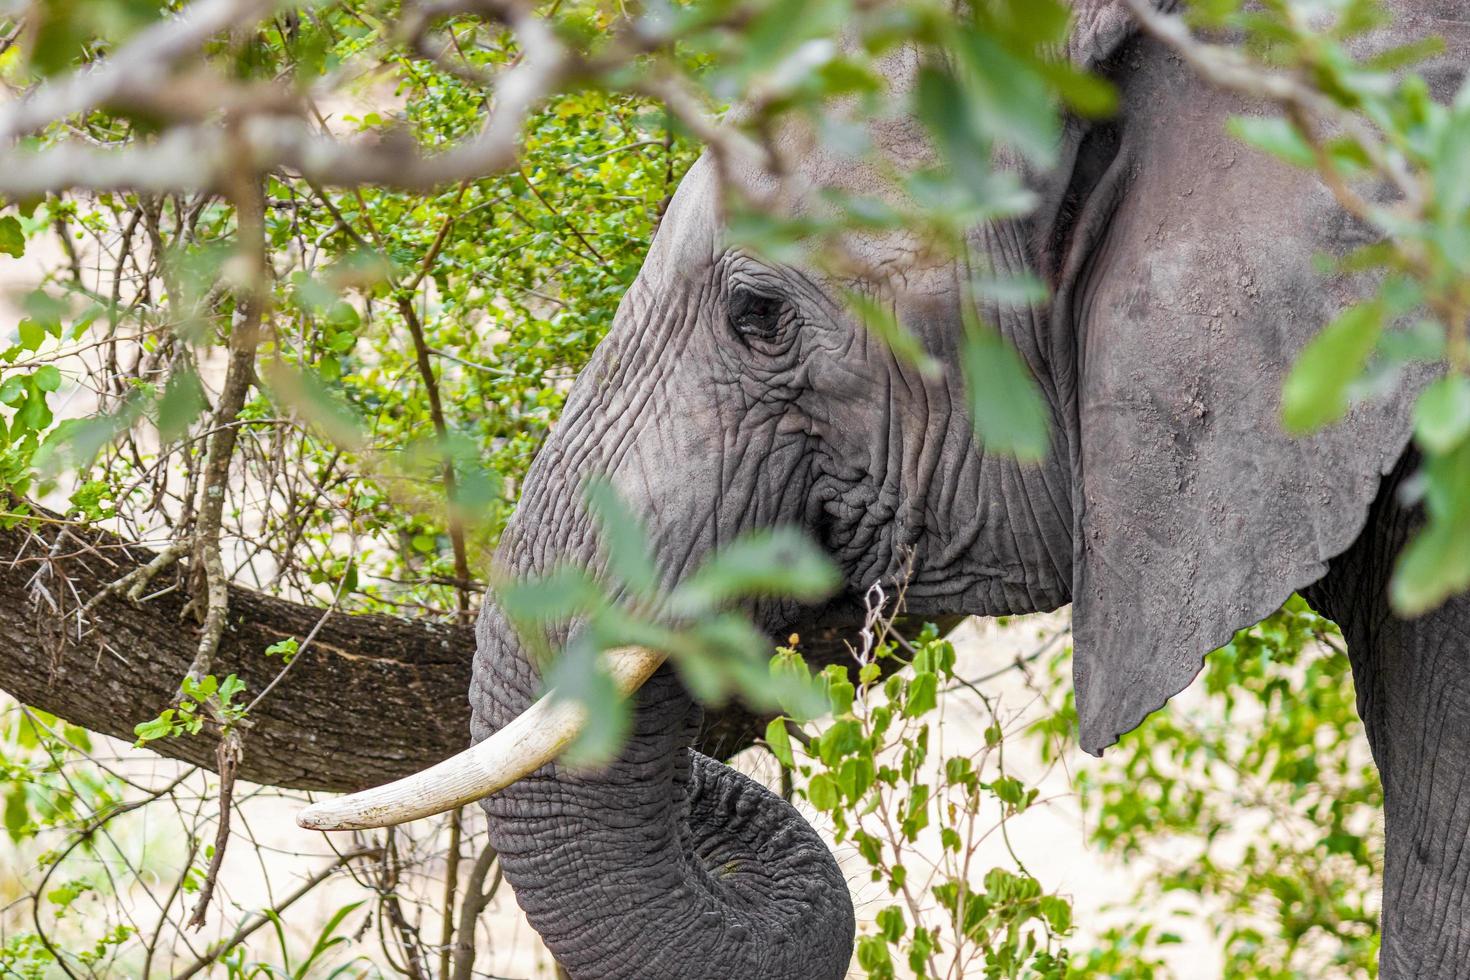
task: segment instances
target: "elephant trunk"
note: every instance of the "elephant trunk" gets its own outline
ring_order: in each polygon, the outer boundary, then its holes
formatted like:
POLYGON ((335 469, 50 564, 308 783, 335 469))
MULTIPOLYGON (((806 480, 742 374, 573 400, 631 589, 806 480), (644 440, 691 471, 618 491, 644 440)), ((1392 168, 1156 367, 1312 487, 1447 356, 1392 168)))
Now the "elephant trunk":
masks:
MULTIPOLYGON (((822 840, 789 804, 739 773, 690 749, 701 713, 669 667, 663 667, 637 693, 630 737, 616 762, 596 772, 572 771, 554 762, 481 802, 489 818, 490 837, 523 909, 558 961, 576 978, 783 978, 819 980, 844 976, 855 935, 853 909, 843 876, 822 840)), ((483 614, 471 696, 474 739, 483 740, 522 713, 538 693, 539 681, 497 608, 488 605, 483 614)))

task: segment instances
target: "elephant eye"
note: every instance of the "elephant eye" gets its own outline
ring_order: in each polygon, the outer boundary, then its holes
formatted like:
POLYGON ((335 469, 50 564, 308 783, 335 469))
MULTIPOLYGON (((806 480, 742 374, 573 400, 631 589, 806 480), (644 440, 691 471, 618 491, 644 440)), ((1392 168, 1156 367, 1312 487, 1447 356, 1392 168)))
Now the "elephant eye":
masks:
POLYGON ((730 321, 733 328, 740 336, 748 341, 772 341, 777 338, 787 311, 786 303, 779 297, 757 291, 745 286, 740 286, 732 290, 730 301, 730 321))

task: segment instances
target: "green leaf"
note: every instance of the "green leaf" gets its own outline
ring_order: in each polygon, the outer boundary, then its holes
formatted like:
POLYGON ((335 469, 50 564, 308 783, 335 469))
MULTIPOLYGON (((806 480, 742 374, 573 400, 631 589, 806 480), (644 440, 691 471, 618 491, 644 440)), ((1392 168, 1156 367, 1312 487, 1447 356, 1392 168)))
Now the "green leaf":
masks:
POLYGON ((994 180, 989 162, 991 158, 991 144, 989 136, 968 108, 967 96, 952 76, 929 67, 920 69, 915 95, 915 115, 933 134, 938 149, 947 164, 952 179, 967 190, 977 205, 983 207, 994 195, 994 180))
POLYGON ((839 717, 850 712, 854 702, 856 692, 854 686, 849 679, 846 666, 842 664, 830 664, 823 670, 822 678, 826 686, 826 695, 832 714, 839 717))
POLYGON ((1462 440, 1451 452, 1427 459, 1420 475, 1425 487, 1424 504, 1428 520, 1400 554, 1390 586, 1390 600, 1396 612, 1405 617, 1419 615, 1436 607, 1451 595, 1470 587, 1470 492, 1470 440, 1462 440))
POLYGON ((1394 71, 1439 55, 1444 51, 1444 40, 1438 35, 1418 38, 1376 53, 1365 61, 1364 65, 1369 68, 1382 71, 1394 71))
POLYGON ((589 509, 596 520, 606 555, 608 571, 617 583, 625 586, 636 595, 647 598, 655 594, 658 586, 658 574, 649 550, 647 537, 640 522, 616 492, 607 478, 593 478, 586 482, 584 493, 589 509))
POLYGON ((1447 453, 1470 435, 1470 379, 1460 375, 1450 375, 1437 380, 1422 392, 1414 408, 1415 436, 1420 447, 1431 453, 1447 453))
POLYGON ((1470 106, 1459 108, 1453 113, 1444 126, 1430 164, 1435 198, 1441 218, 1456 221, 1462 220, 1466 208, 1470 206, 1470 106))
POLYGON ((871 756, 854 756, 843 760, 836 775, 836 783, 850 805, 855 805, 861 800, 873 784, 876 774, 871 756))
POLYGON ((931 377, 937 376, 941 370, 937 361, 929 355, 918 338, 901 325, 893 308, 855 290, 843 290, 843 295, 849 307, 858 317, 866 328, 873 333, 900 359, 916 367, 921 373, 931 377))
POLYGON ((337 444, 345 448, 354 448, 365 444, 368 427, 357 408, 336 391, 315 372, 307 370, 298 370, 277 361, 269 364, 266 372, 273 394, 289 405, 301 411, 306 418, 337 444))
POLYGON ((149 741, 169 736, 173 733, 175 713, 173 709, 166 709, 157 717, 148 721, 137 724, 133 730, 139 745, 149 741))
POLYGON ((62 377, 60 370, 54 364, 47 364, 37 369, 33 377, 34 383, 37 389, 44 392, 55 392, 61 387, 62 377))
POLYGON ((1394 611, 1405 618, 1420 615, 1437 607, 1450 596, 1470 586, 1470 519, 1462 519, 1441 524, 1431 523, 1422 529, 1405 547, 1399 557, 1391 584, 1390 595, 1394 611))
POLYGON ((221 701, 227 704, 231 702, 236 694, 243 692, 246 686, 244 681, 240 679, 237 675, 232 673, 228 675, 220 685, 218 694, 221 701))
POLYGON ((937 676, 929 671, 915 675, 909 684, 903 708, 903 716, 910 718, 917 718, 933 710, 937 705, 937 676))
POLYGON ((27 796, 24 786, 18 783, 13 785, 6 797, 4 811, 4 823, 8 834, 13 842, 18 842, 23 838, 25 830, 31 822, 27 796))
POLYGON ((968 331, 962 344, 961 359, 974 427, 981 443, 987 451, 1013 456, 1024 461, 1038 461, 1046 456, 1049 446, 1049 425, 1046 405, 1029 371, 1013 346, 998 333, 988 327, 978 326, 968 331))
POLYGON ((789 769, 793 769, 795 764, 790 736, 786 728, 787 720, 783 717, 776 717, 769 722, 766 729, 765 739, 768 746, 781 765, 789 769))
POLYGON ((995 38, 982 31, 964 31, 952 49, 965 69, 962 111, 968 111, 991 139, 1014 147, 1033 163, 1044 167, 1054 160, 1060 138, 1059 120, 1046 85, 1034 66, 1002 47, 995 38))
POLYGON ((28 396, 15 415, 14 424, 23 429, 39 434, 51 426, 54 416, 47 403, 46 394, 36 384, 35 378, 33 377, 27 381, 28 396))
POLYGON ((835 782, 831 776, 826 773, 818 773, 812 777, 807 790, 808 798, 812 805, 820 811, 827 812, 836 809, 840 803, 840 796, 835 782))
POLYGON ((0 216, 0 252, 18 258, 23 256, 25 249, 25 238, 22 227, 18 219, 12 215, 0 216))
POLYGON ((1315 170, 1317 161, 1311 146, 1288 120, 1280 117, 1234 116, 1227 121, 1227 131, 1237 138, 1294 166, 1315 170))
POLYGON ((1053 933, 1064 934, 1070 930, 1073 922, 1071 905, 1062 898, 1055 896, 1042 896, 1038 901, 1039 908, 1046 919, 1053 933))
POLYGON ((889 943, 897 943, 905 934, 907 927, 906 920, 902 909, 897 906, 888 906, 879 912, 875 919, 875 923, 884 937, 889 943))
POLYGON ((826 5, 814 4, 809 0, 776 0, 755 17, 745 32, 738 70, 744 75, 750 75, 769 68, 783 55, 807 36, 803 28, 813 9, 826 5))
POLYGON ((1348 307, 1310 341, 1297 359, 1284 383, 1282 399, 1283 421, 1287 431, 1298 434, 1315 430, 1341 417, 1347 411, 1349 386, 1362 373, 1384 327, 1382 307, 1376 300, 1348 307))
POLYGON ((267 646, 264 652, 267 657, 279 655, 285 663, 289 664, 299 650, 301 643, 294 637, 286 637, 267 646))
POLYGON ((1044 62, 1038 69, 1049 84, 1074 112, 1084 117, 1099 118, 1110 116, 1116 111, 1118 103, 1117 91, 1113 85, 1098 76, 1083 71, 1064 61, 1044 62))
POLYGON ((564 621, 586 613, 600 603, 601 593, 586 572, 571 566, 561 566, 545 576, 503 583, 496 587, 496 596, 506 615, 517 622, 529 624, 543 624, 564 621))
POLYGON ((546 685, 556 692, 556 696, 583 704, 587 712, 585 724, 563 755, 567 764, 576 767, 588 767, 604 764, 615 757, 625 738, 631 723, 629 706, 601 665, 598 648, 585 630, 570 642, 553 661, 545 674, 546 685))
POLYGON ((200 380, 192 368, 180 365, 170 374, 157 407, 157 422, 160 439, 165 443, 170 443, 186 434, 193 423, 207 406, 207 399, 200 380))
POLYGON ((45 326, 29 318, 24 318, 18 322, 17 327, 20 346, 25 350, 35 352, 43 344, 46 336, 45 326))
POLYGON ((670 608, 677 615, 694 615, 720 608, 734 599, 767 596, 789 597, 804 602, 814 602, 827 597, 841 582, 840 574, 829 558, 802 534, 788 527, 743 536, 717 552, 690 577, 678 586, 670 597, 670 608))
POLYGON ((61 422, 47 438, 35 460, 36 466, 48 472, 56 472, 66 463, 82 468, 90 466, 102 449, 135 422, 141 414, 145 402, 141 392, 134 391, 116 411, 84 419, 68 419, 61 422))
POLYGON ((1023 308, 1044 303, 1048 297, 1049 291, 1045 283, 1034 275, 1022 274, 1007 276, 975 276, 970 281, 974 294, 1005 308, 1023 308))
POLYGON ((28 317, 41 327, 44 332, 60 338, 63 332, 62 319, 70 313, 70 307, 66 300, 52 295, 42 289, 36 289, 26 294, 21 303, 28 317))

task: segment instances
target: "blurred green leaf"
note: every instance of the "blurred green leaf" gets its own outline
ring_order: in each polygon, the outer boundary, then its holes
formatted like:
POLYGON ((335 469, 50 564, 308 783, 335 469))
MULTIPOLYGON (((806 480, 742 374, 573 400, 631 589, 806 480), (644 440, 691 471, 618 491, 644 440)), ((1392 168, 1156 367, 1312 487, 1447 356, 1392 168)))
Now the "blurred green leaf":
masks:
POLYGON ((604 478, 588 479, 583 491, 589 508, 597 522, 599 536, 606 554, 609 572, 615 581, 625 586, 637 596, 648 598, 655 594, 658 584, 658 573, 648 549, 647 537, 640 522, 616 492, 610 481, 604 478))
POLYGON ((1362 372, 1384 328, 1382 305, 1375 300, 1348 307, 1310 341, 1297 359, 1285 381, 1282 398, 1283 423, 1288 431, 1298 433, 1313 431, 1341 417, 1348 409, 1348 392, 1351 384, 1362 372))
POLYGON ((922 374, 932 377, 941 374, 941 366, 924 349, 921 341, 901 325, 893 309, 856 290, 843 290, 843 296, 848 306, 858 317, 865 327, 876 335, 897 357, 919 369, 922 374))
POLYGON ((968 332, 962 344, 961 357, 970 409, 978 438, 987 451, 1013 456, 1024 461, 1039 461, 1049 450, 1049 424, 1046 406, 1026 366, 1012 345, 991 328, 978 327, 968 332))
POLYGON ((1470 440, 1462 440, 1451 451, 1427 458, 1421 472, 1425 488, 1424 501, 1428 519, 1399 556, 1390 585, 1390 598, 1395 612, 1404 617, 1416 616, 1435 608, 1451 595, 1470 587, 1470 495, 1464 491, 1470 486, 1470 440))
POLYGON ((190 366, 180 366, 171 372, 157 406, 157 421, 160 439, 167 443, 182 437, 208 404, 206 395, 195 371, 190 366))
POLYGON ((1047 166, 1054 162, 1060 138, 1060 126, 1051 95, 1040 72, 1031 64, 1007 50, 991 36, 979 31, 964 31, 956 40, 954 51, 963 67, 959 111, 968 113, 975 121, 976 128, 985 132, 989 141, 1011 146, 1037 166, 1047 166))
POLYGON ((951 177, 958 185, 967 189, 973 199, 983 204, 992 198, 994 179, 990 168, 991 146, 989 134, 970 109, 968 97, 953 76, 930 67, 920 69, 916 90, 915 114, 929 129, 946 164, 951 177))
POLYGON ((1227 121, 1227 130, 1234 136, 1254 147, 1268 153, 1289 164, 1303 168, 1315 168, 1317 161, 1315 153, 1307 142, 1290 122, 1281 117, 1233 116, 1227 121))
POLYGON ((24 255, 26 242, 22 227, 18 219, 12 215, 0 216, 0 252, 18 258, 24 255))
POLYGON ((1450 375, 1437 380, 1422 392, 1415 406, 1415 435, 1420 446, 1431 453, 1448 453, 1470 435, 1470 380, 1461 375, 1450 375))
POLYGON ((669 604, 675 615, 696 615, 713 611, 738 598, 761 596, 788 596, 804 602, 814 602, 827 597, 840 582, 839 573, 828 558, 801 534, 788 528, 749 534, 719 550, 672 592, 669 604))
POLYGON ((367 428, 360 412, 336 390, 312 371, 300 369, 278 362, 267 366, 266 373, 273 393, 288 406, 299 411, 331 440, 344 447, 359 447, 365 444, 367 428))
POLYGON ((601 593, 594 581, 584 572, 570 566, 562 566, 543 577, 503 582, 496 587, 496 598, 508 616, 520 622, 539 625, 566 621, 589 612, 602 603, 601 593))
POLYGON ((615 757, 625 738, 630 725, 630 710, 625 699, 620 697, 611 679, 601 665, 598 648, 585 632, 576 637, 553 660, 544 676, 548 688, 556 691, 556 696, 580 703, 588 710, 586 723, 562 756, 567 766, 588 767, 604 764, 615 757))

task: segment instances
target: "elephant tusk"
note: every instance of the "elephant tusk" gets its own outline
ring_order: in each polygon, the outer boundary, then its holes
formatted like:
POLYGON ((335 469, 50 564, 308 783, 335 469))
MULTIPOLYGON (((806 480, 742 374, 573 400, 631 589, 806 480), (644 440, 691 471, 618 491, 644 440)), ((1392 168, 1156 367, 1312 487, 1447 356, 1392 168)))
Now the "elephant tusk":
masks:
MULTIPOLYGON (((504 789, 557 757, 584 727, 587 713, 581 703, 556 700, 553 690, 491 737, 429 768, 393 782, 361 792, 314 803, 298 813, 297 822, 303 828, 321 830, 356 830, 394 825, 448 811, 504 789)), ((641 647, 624 647, 606 652, 604 664, 621 695, 627 696, 639 689, 667 658, 665 653, 641 647)))

